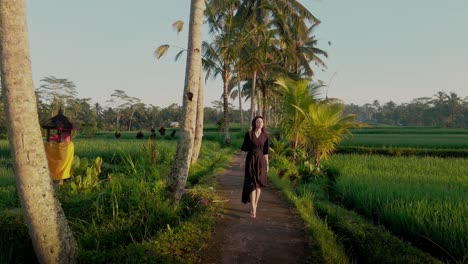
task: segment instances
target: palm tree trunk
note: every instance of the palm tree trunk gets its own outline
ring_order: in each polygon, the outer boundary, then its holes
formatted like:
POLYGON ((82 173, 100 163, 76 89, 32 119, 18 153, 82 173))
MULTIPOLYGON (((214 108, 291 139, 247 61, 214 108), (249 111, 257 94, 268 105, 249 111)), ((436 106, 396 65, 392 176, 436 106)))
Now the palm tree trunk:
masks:
POLYGON ((269 123, 269 120, 266 112, 267 106, 267 91, 266 86, 263 90, 262 88, 262 99, 263 103, 262 108, 262 114, 264 118, 265 122, 269 123))
POLYGON ((119 128, 120 116, 120 110, 118 110, 116 118, 116 132, 119 132, 119 128))
POLYGON ((242 97, 240 81, 239 76, 238 79, 238 83, 237 81, 238 87, 238 91, 239 103, 240 119, 240 128, 242 132, 243 130, 243 118, 242 101, 242 97))
POLYGON ((256 91, 256 87, 257 71, 254 71, 253 77, 252 80, 252 85, 250 98, 251 102, 250 116, 250 120, 253 120, 256 115, 255 109, 256 103, 255 105, 256 91))
POLYGON ((173 192, 175 201, 179 202, 182 197, 188 176, 189 168, 192 155, 194 140, 194 126, 196 117, 198 94, 200 75, 201 47, 202 41, 203 11, 204 0, 191 0, 191 6, 189 28, 189 38, 188 42, 185 81, 183 99, 183 113, 182 122, 180 130, 180 134, 175 157, 169 178, 169 189, 173 192))
POLYGON ((27 29, 25 1, 18 0, 16 1, 0 1, 0 41, 1 77, 5 110, 8 123, 8 130, 9 140, 16 178, 17 188, 22 207, 25 213, 25 220, 39 263, 75 263, 78 252, 77 245, 59 202, 54 191, 49 171, 38 119, 37 105, 32 78, 32 74, 27 29))
POLYGON ((262 108, 262 105, 263 101, 261 99, 260 91, 258 88, 256 94, 257 100, 256 98, 257 106, 257 114, 263 116, 263 113, 261 112, 262 108))
POLYGON ((129 120, 128 132, 129 131, 131 131, 132 121, 134 114, 134 112, 136 111, 132 110, 129 120))
POLYGON ((198 159, 202 143, 203 134, 204 120, 204 89, 202 64, 200 60, 200 69, 199 86, 197 106, 197 114, 195 128, 196 126, 195 133, 194 142, 194 146, 191 160, 191 164, 194 164, 198 159))
MULTIPOLYGON (((223 109, 224 129, 224 137, 225 135, 224 144, 229 146, 231 142, 230 138, 229 129, 229 104, 228 100, 229 88, 228 90, 229 84, 229 78, 225 76, 224 80, 223 95, 223 109)), ((227 71, 226 70, 226 75, 228 75, 227 71)))

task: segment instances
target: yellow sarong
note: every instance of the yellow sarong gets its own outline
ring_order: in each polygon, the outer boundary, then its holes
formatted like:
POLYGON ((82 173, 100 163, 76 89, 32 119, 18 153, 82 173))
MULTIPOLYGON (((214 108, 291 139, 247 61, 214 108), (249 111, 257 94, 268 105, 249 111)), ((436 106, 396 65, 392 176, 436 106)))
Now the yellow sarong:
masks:
POLYGON ((44 144, 48 162, 51 177, 57 181, 64 179, 70 178, 70 171, 74 155, 74 145, 72 141, 67 142, 63 142, 59 143, 55 142, 45 142, 44 144))

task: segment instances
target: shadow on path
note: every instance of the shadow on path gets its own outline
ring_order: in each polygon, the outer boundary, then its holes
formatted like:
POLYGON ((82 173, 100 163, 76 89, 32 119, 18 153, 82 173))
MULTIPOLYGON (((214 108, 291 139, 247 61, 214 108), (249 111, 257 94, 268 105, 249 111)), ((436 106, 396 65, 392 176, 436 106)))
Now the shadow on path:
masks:
POLYGON ((272 187, 271 182, 267 188, 263 188, 257 210, 257 218, 251 218, 249 214, 250 204, 241 204, 241 193, 244 175, 244 166, 241 155, 237 155, 229 168, 217 177, 217 193, 222 197, 217 206, 222 209, 218 217, 214 237, 209 243, 206 255, 202 263, 313 263, 322 263, 313 259, 314 251, 306 234, 304 224, 299 215, 284 201, 280 197, 280 192, 272 187))

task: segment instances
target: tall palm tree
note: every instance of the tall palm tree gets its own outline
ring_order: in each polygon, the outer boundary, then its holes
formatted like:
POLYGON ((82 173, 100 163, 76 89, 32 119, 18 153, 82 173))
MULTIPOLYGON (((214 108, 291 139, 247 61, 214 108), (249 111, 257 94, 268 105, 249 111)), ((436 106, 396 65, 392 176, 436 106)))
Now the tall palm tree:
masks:
POLYGON ((229 102, 229 87, 234 71, 233 66, 236 59, 234 48, 236 44, 235 32, 238 27, 238 22, 235 18, 235 13, 237 9, 237 0, 228 0, 226 1, 212 0, 207 2, 207 7, 205 13, 209 27, 209 33, 214 36, 211 43, 203 42, 204 60, 204 67, 210 77, 212 73, 214 78, 220 74, 223 84, 223 116, 224 144, 230 145, 229 120, 229 110, 228 106, 229 102))
POLYGON ((33 82, 28 39, 26 16, 26 6, 25 1, 0 1, 0 49, 2 93, 8 124, 8 130, 9 140, 16 178, 18 194, 21 202, 30 236, 38 259, 42 263, 75 263, 78 253, 77 244, 53 188, 39 125, 36 99, 33 82))
POLYGON ((463 119, 462 109, 463 101, 456 93, 452 92, 451 91, 447 97, 447 105, 449 114, 448 119, 448 126, 453 127, 457 126, 458 121, 463 119))
POLYGON ((326 69, 326 65, 320 56, 328 58, 328 53, 317 47, 318 41, 313 33, 314 30, 318 24, 314 24, 303 32, 300 30, 301 26, 295 21, 291 21, 290 29, 281 37, 281 48, 285 55, 286 62, 289 66, 290 74, 297 76, 296 78, 300 78, 302 76, 314 77, 314 71, 310 64, 313 63, 320 69, 326 69))
MULTIPOLYGON (((253 45, 258 49, 263 50, 263 54, 259 58, 261 62, 258 66, 252 70, 252 78, 251 101, 251 115, 254 116, 254 104, 255 94, 257 94, 256 87, 258 83, 257 78, 264 79, 262 89, 263 102, 259 99, 257 103, 263 103, 263 110, 267 105, 265 99, 268 94, 269 86, 273 84, 275 78, 279 75, 285 75, 277 73, 289 67, 284 64, 285 60, 279 60, 279 58, 284 57, 284 46, 294 50, 293 40, 285 42, 284 40, 292 37, 294 31, 307 32, 306 23, 316 24, 319 22, 312 13, 296 0, 259 0, 255 1, 249 0, 245 0, 240 3, 240 13, 254 16, 255 27, 263 26, 263 33, 268 32, 267 37, 261 38, 257 38, 257 42, 253 45), (283 45, 282 49, 280 45, 272 43, 276 40, 281 40, 288 45, 283 45), (280 65, 281 69, 274 68, 274 65, 280 65), (271 47, 276 45, 276 51, 271 47), (267 47, 268 51, 264 48, 267 47)), ((310 53, 306 58, 312 57, 310 53)))
MULTIPOLYGON (((234 76, 239 75, 243 78, 242 73, 255 68, 256 61, 257 45, 254 45, 266 29, 258 30, 256 22, 256 11, 251 12, 254 8, 245 8, 245 4, 249 1, 227 0, 210 0, 206 2, 208 7, 205 13, 209 27, 209 30, 214 39, 209 43, 204 43, 204 55, 205 62, 204 66, 208 73, 212 73, 215 77, 220 75, 223 81, 223 99, 224 107, 223 111, 224 125, 225 143, 230 143, 229 126, 229 113, 228 111, 229 85, 234 76)), ((253 87, 251 90, 256 91, 253 87)))
POLYGON ((239 72, 238 72, 236 77, 233 80, 232 84, 234 84, 229 87, 229 94, 231 99, 233 100, 238 99, 240 116, 240 126, 242 132, 243 130, 243 118, 242 99, 243 95, 241 85, 241 81, 239 77, 239 72))
POLYGON ((169 188, 173 192, 175 201, 180 201, 186 184, 190 164, 192 156, 196 116, 199 85, 201 72, 200 62, 201 58, 203 19, 203 10, 204 0, 191 0, 191 6, 189 28, 189 33, 185 79, 183 98, 183 116, 180 131, 180 135, 177 147, 175 159, 170 174, 169 188))

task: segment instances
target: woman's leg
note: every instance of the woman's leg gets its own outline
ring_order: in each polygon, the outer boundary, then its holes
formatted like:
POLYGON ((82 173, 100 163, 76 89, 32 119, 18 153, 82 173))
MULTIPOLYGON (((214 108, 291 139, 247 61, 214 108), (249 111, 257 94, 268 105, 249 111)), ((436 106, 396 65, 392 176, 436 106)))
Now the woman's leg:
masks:
POLYGON ((255 204, 255 208, 257 208, 258 202, 260 197, 261 191, 261 189, 259 188, 256 189, 255 204))
POLYGON ((250 194, 251 209, 250 213, 251 217, 255 218, 256 216, 256 201, 257 193, 256 195, 257 191, 256 193, 257 190, 253 190, 250 194))

